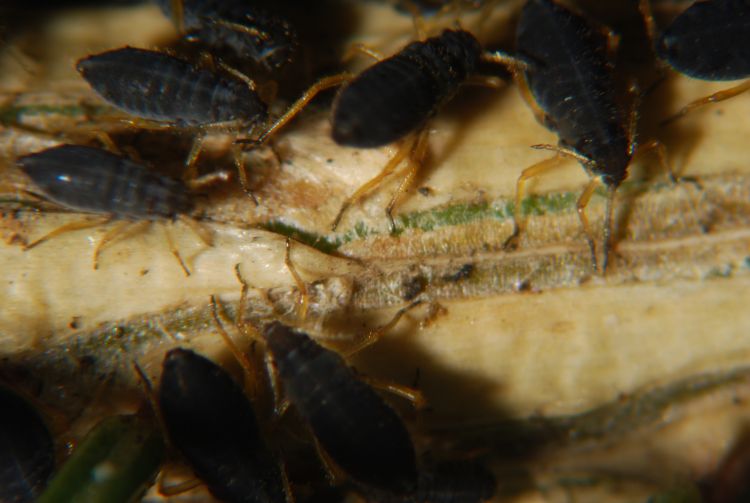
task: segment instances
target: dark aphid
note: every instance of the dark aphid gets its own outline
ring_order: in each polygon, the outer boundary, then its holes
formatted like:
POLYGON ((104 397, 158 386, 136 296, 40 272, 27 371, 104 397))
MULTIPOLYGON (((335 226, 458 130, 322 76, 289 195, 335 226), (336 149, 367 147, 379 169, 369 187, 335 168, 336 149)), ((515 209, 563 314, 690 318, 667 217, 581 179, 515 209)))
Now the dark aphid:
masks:
POLYGON ((420 128, 448 100, 457 92, 459 85, 474 73, 482 55, 482 48, 474 36, 464 30, 446 30, 439 36, 412 43, 396 54, 369 67, 341 89, 334 104, 332 116, 333 129, 332 136, 337 143, 350 147, 371 148, 389 144, 420 128))
POLYGON ((182 25, 179 29, 185 32, 187 37, 211 48, 226 49, 235 54, 238 59, 250 59, 270 69, 276 69, 289 62, 297 46, 297 37, 295 31, 286 20, 247 1, 237 0, 155 0, 163 12, 179 24, 179 13, 174 11, 181 9, 182 25))
POLYGON ((249 125, 266 120, 266 107, 250 84, 236 76, 217 72, 195 66, 181 59, 159 52, 127 47, 90 56, 79 61, 76 67, 83 77, 102 98, 117 108, 141 118, 172 123, 179 126, 206 126, 225 123, 238 122, 249 125))
POLYGON ((156 423, 152 417, 142 417, 138 415, 108 417, 94 427, 78 445, 73 453, 52 480, 47 489, 38 500, 38 503, 52 503, 82 501, 89 503, 135 502, 154 481, 164 454, 164 442, 156 423))
POLYGON ((45 487, 54 467, 54 450, 52 438, 41 417, 26 401, 5 387, 0 386, 0 501, 18 503, 35 501, 45 487))
POLYGON ((19 158, 17 162, 22 171, 28 175, 44 196, 64 207, 85 212, 110 214, 120 218, 141 219, 173 218, 192 210, 192 204, 187 187, 182 181, 160 175, 148 170, 145 166, 98 148, 72 145, 63 145, 19 158))
MULTIPOLYGON (((750 77, 750 3, 743 0, 712 0, 696 2, 679 15, 662 33, 656 43, 656 53, 659 58, 677 71, 693 78, 710 81, 720 81, 744 79, 750 77)), ((698 107, 733 97, 750 89, 750 80, 738 85, 692 102, 685 106, 675 116, 668 118, 667 122, 679 117, 698 107)), ((655 30, 648 0, 641 0, 641 9, 645 14, 647 23, 653 38, 655 30)))
MULTIPOLYGON (((84 223, 74 222, 59 228, 28 244, 26 250, 64 232, 96 226, 117 217, 126 220, 105 235, 97 246, 94 253, 94 268, 97 268, 99 254, 102 248, 118 234, 125 231, 125 227, 134 221, 139 222, 168 218, 186 222, 206 244, 211 245, 211 238, 186 216, 193 208, 188 188, 182 181, 151 172, 145 166, 98 148, 72 145, 63 145, 18 158, 17 163, 21 170, 28 175, 44 197, 64 207, 79 211, 104 215, 104 219, 84 223)), ((171 248, 187 275, 188 270, 176 249, 171 248)))
MULTIPOLYGON (((111 105, 140 118, 178 126, 206 130, 197 136, 185 164, 188 178, 195 177, 197 173, 194 166, 203 144, 203 133, 212 129, 237 131, 241 128, 251 128, 267 120, 267 108, 256 92, 254 83, 246 77, 227 67, 221 72, 195 66, 181 59, 159 52, 127 47, 87 57, 77 62, 77 69, 97 93, 111 105)), ((239 153, 235 151, 235 162, 243 189, 249 193, 245 172, 239 153)))
POLYGON ((480 60, 493 58, 484 54, 480 45, 474 36, 464 30, 445 30, 441 35, 412 43, 394 55, 379 61, 355 77, 345 74, 325 78, 314 85, 272 126, 257 141, 262 142, 291 119, 320 91, 344 83, 335 100, 332 113, 332 137, 338 143, 348 147, 371 148, 383 146, 408 137, 380 174, 364 185, 344 202, 332 226, 334 231, 347 208, 363 197, 396 169, 403 160, 407 159, 410 166, 398 190, 391 200, 386 210, 392 230, 396 228, 391 215, 398 198, 407 188, 416 175, 427 148, 427 137, 424 128, 427 122, 457 91, 460 85, 476 71, 480 60))
MULTIPOLYGON (((552 149, 564 156, 577 159, 593 179, 578 200, 579 216, 587 236, 595 268, 597 263, 594 242, 584 210, 597 185, 602 182, 609 192, 605 225, 602 270, 606 270, 612 225, 611 210, 615 191, 627 176, 627 170, 635 148, 631 130, 631 118, 618 104, 613 68, 608 56, 608 36, 580 16, 550 0, 530 0, 524 5, 517 29, 516 50, 525 67, 522 74, 534 99, 543 112, 545 124, 559 135, 559 147, 543 146, 552 149)), ((525 170, 519 178, 516 197, 516 236, 521 228, 520 205, 525 181, 540 174, 556 164, 557 157, 542 162, 525 170)))
POLYGON ((392 494, 407 495, 417 490, 417 472, 415 452, 409 433, 398 415, 373 389, 358 378, 356 374, 337 353, 324 348, 305 335, 275 321, 266 327, 263 334, 284 390, 284 394, 308 424, 325 453, 357 483, 392 494))
POLYGON ((657 42, 657 55, 678 71, 691 77, 711 81, 736 80, 750 76, 750 3, 744 0, 711 0, 696 2, 679 15, 663 32, 657 42))
POLYGON ((220 366, 189 350, 175 349, 168 352, 164 360, 158 399, 162 417, 172 443, 182 454, 195 473, 206 485, 211 493, 218 499, 229 502, 264 503, 284 503, 286 499, 283 477, 279 465, 263 441, 252 405, 237 384, 220 366))

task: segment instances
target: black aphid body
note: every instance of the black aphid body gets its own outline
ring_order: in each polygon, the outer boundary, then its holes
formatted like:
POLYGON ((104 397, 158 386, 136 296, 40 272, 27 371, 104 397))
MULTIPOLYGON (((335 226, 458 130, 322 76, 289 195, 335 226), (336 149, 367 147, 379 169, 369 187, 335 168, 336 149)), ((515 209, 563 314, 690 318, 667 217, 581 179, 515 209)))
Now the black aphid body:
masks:
POLYGON ((617 102, 613 69, 607 54, 607 37, 583 18, 549 0, 529 0, 523 8, 517 31, 516 48, 519 55, 528 65, 525 75, 530 90, 539 106, 544 110, 548 127, 558 133, 561 146, 570 148, 588 159, 592 162, 584 166, 590 174, 599 176, 608 187, 615 188, 625 179, 631 157, 627 117, 617 102))
POLYGON ((181 181, 151 172, 145 166, 98 148, 72 145, 63 145, 19 158, 18 165, 50 200, 68 208, 86 212, 111 214, 118 217, 140 219, 171 218, 189 212, 193 206, 187 188, 181 181))
POLYGON ((442 461, 429 468, 424 469, 420 474, 418 501, 433 503, 479 503, 492 497, 495 491, 496 483, 494 476, 486 467, 476 461, 442 461))
POLYGON ((18 503, 33 502, 40 496, 54 468, 54 448, 51 436, 40 416, 27 402, 6 388, 0 386, 0 501, 18 503))
POLYGON ((354 372, 339 355, 320 346, 306 335, 295 331, 279 323, 271 323, 264 331, 264 337, 278 371, 286 396, 309 425, 322 447, 330 457, 357 482, 378 490, 404 495, 413 493, 417 487, 417 472, 415 452, 410 436, 399 416, 373 389, 358 379, 354 372))
MULTIPOLYGON (((296 33, 287 21, 275 14, 253 5, 249 1, 235 0, 183 0, 183 21, 185 32, 189 38, 213 48, 227 49, 233 52, 237 58, 250 59, 271 69, 279 68, 290 61, 298 43, 296 33)), ((173 17, 171 0, 154 0, 168 17, 173 17)))
POLYGON ((334 105, 333 114, 333 139, 341 145, 363 148, 379 147, 394 142, 423 125, 438 109, 456 93, 460 84, 475 71, 482 53, 480 44, 470 33, 460 30, 446 30, 439 36, 409 44, 400 52, 371 66, 340 90, 334 105))
POLYGON ((745 0, 713 0, 696 2, 679 15, 663 33, 657 44, 657 55, 678 71, 691 77, 711 81, 734 80, 750 77, 750 3, 745 0))
POLYGON ((214 496, 222 501, 252 503, 282 503, 286 501, 282 475, 279 466, 262 439, 252 406, 241 389, 223 369, 209 360, 189 350, 175 349, 168 352, 164 360, 158 399, 165 426, 174 446, 181 452, 197 476, 203 481, 214 496))
POLYGON ((255 92, 242 80, 194 66, 184 60, 159 52, 126 47, 87 57, 77 62, 77 68, 83 77, 102 98, 119 109, 142 118, 173 123, 179 126, 198 126, 235 121, 250 125, 265 120, 267 115, 266 107, 255 92))

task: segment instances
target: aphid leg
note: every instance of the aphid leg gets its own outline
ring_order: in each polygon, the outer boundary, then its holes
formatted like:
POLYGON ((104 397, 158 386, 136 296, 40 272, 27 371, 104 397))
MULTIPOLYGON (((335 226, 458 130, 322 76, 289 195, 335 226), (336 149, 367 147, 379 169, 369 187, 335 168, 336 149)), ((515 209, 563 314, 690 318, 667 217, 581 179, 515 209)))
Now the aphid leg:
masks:
POLYGON ((402 7, 409 11, 412 18, 412 21, 417 40, 424 41, 427 37, 427 33, 426 24, 422 15, 417 5, 412 0, 403 0, 400 2, 402 7))
POLYGON ((651 0, 639 0, 638 8, 644 21, 646 31, 653 51, 653 46, 657 38, 657 28, 651 7, 651 0))
POLYGON ((350 206, 358 201, 382 182, 382 180, 394 172, 397 167, 412 150, 417 139, 416 135, 412 134, 401 143, 397 152, 389 161, 380 173, 375 177, 363 185, 352 195, 346 199, 342 205, 331 226, 332 231, 336 230, 344 214, 350 206))
POLYGON ((319 458, 326 474, 329 483, 332 487, 338 485, 345 476, 321 445, 313 432, 311 431, 309 436, 312 438, 319 458))
POLYGON ((491 88, 492 89, 500 89, 506 86, 504 81, 498 77, 482 75, 471 75, 464 83, 464 85, 472 85, 491 88))
POLYGON ((279 461, 279 470, 281 474, 283 487, 284 488, 285 498, 286 503, 295 503, 295 499, 292 491, 288 476, 286 465, 283 461, 279 461))
POLYGON ((391 319, 385 324, 370 331, 359 340, 356 344, 349 348, 344 353, 346 358, 351 358, 352 356, 375 343, 393 328, 401 319, 405 314, 422 303, 422 300, 418 300, 398 310, 391 319))
MULTIPOLYGON (((614 199, 616 187, 608 187, 606 205, 604 227, 603 246, 602 269, 602 275, 605 274, 608 266, 610 251, 612 247, 613 214, 614 199)), ((594 261, 594 267, 596 267, 596 261, 594 261)))
POLYGON ((241 146, 238 144, 233 144, 231 149, 238 175, 240 185, 243 190, 252 200, 257 207, 259 205, 259 201, 250 188, 247 171, 243 159, 243 154, 241 146))
POLYGON ((526 181, 532 178, 539 176, 548 171, 557 168, 562 160, 561 155, 556 155, 541 161, 525 169, 517 179, 513 219, 513 232, 509 238, 504 243, 503 248, 507 250, 517 248, 519 243, 520 235, 524 232, 526 221, 522 208, 522 202, 524 195, 524 190, 526 181))
POLYGON ((184 19, 184 6, 183 4, 184 0, 170 0, 170 3, 173 23, 175 24, 180 34, 182 34, 185 32, 184 19))
MULTIPOLYGON (((256 367, 251 362, 245 353, 240 349, 226 330, 223 323, 220 318, 218 310, 218 301, 216 295, 211 295, 210 299, 211 307, 211 314, 218 332, 221 337, 233 355, 249 376, 253 376, 254 380, 257 375, 256 367)), ((243 317, 243 313, 238 311, 236 314, 236 324, 239 325, 240 321, 243 317)))
POLYGON ((365 382, 372 387, 379 389, 408 400, 417 409, 424 409, 428 403, 421 391, 412 387, 362 375, 358 375, 358 378, 365 382))
POLYGON ((210 247, 214 246, 214 242, 213 233, 204 226, 192 218, 186 215, 178 215, 178 220, 183 223, 191 229, 201 240, 205 244, 210 247))
POLYGON ((93 261, 93 269, 98 271, 99 263, 99 258, 102 250, 118 238, 127 234, 134 234, 143 229, 151 223, 149 220, 146 220, 135 222, 125 220, 116 223, 114 227, 105 233, 105 234, 99 241, 94 250, 92 261, 93 261))
POLYGON ((104 225, 111 221, 113 217, 111 216, 104 217, 90 220, 83 220, 69 223, 62 226, 25 245, 22 249, 26 250, 30 249, 50 239, 62 234, 73 231, 86 229, 99 226, 104 225))
MULTIPOLYGON (((590 181, 577 201, 576 207, 580 221, 584 230, 591 254, 592 266, 593 270, 599 273, 595 242, 585 210, 594 192, 601 182, 600 177, 595 177, 590 181)), ((614 196, 614 190, 610 190, 610 193, 607 204, 607 214, 604 228, 605 240, 604 251, 605 255, 603 262, 602 274, 606 273, 606 268, 608 249, 608 245, 606 242, 611 234, 612 222, 611 214, 612 208, 612 200, 614 196)))
MULTIPOLYGON (((323 78, 309 88, 275 123, 261 134, 258 139, 249 142, 256 145, 263 145, 268 139, 268 138, 294 118, 316 95, 325 90, 342 84, 352 79, 352 75, 348 71, 335 75, 323 78)), ((248 141, 242 140, 237 141, 241 143, 245 143, 248 141)))
POLYGON ((176 259, 181 267, 186 276, 190 277, 191 273, 185 262, 174 243, 171 233, 166 225, 162 227, 169 247, 172 254, 176 259))
POLYGON ((351 59, 358 54, 362 54, 367 56, 373 59, 377 62, 382 60, 386 57, 376 50, 361 43, 351 44, 342 58, 342 62, 347 62, 351 59))
POLYGON ((183 176, 183 180, 190 180, 198 178, 197 164, 197 160, 202 149, 205 137, 203 134, 198 134, 194 139, 189 154, 185 161, 185 168, 183 176))
POLYGON ((499 64, 506 66, 511 73, 522 97, 527 104, 531 109, 537 121, 541 124, 545 124, 545 113, 535 100, 528 85, 524 70, 528 68, 530 64, 523 60, 502 51, 482 54, 482 60, 487 62, 499 64))
POLYGON ((385 210, 389 223, 391 233, 396 233, 396 225, 393 216, 394 209, 401 195, 405 193, 412 184, 418 173, 427 152, 429 132, 426 128, 417 133, 417 138, 410 152, 407 167, 406 173, 385 210))
POLYGON ((699 107, 729 99, 750 90, 750 79, 734 87, 714 93, 709 96, 691 102, 685 106, 672 116, 662 121, 660 124, 665 125, 674 121, 680 118, 699 107))
POLYGON ((203 483, 200 479, 196 478, 191 479, 171 485, 167 485, 166 480, 165 470, 162 470, 157 477, 157 490, 159 494, 164 497, 173 497, 184 493, 196 488, 203 484, 203 483))
POLYGON ((307 315, 309 303, 309 297, 307 288, 304 282, 293 263, 291 259, 291 238, 287 237, 285 243, 285 256, 284 260, 286 266, 294 280, 300 295, 298 303, 299 305, 298 318, 300 322, 304 322, 307 315))

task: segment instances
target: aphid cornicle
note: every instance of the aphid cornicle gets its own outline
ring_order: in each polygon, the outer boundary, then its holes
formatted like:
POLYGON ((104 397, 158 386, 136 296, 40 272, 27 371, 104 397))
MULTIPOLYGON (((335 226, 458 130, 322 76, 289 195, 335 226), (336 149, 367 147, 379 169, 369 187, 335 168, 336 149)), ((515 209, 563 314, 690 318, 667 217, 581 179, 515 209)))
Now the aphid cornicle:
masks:
POLYGON ((195 473, 218 500, 229 502, 258 503, 286 503, 284 479, 279 465, 263 440, 253 407, 238 384, 220 367, 206 358, 186 349, 173 349, 166 354, 158 394, 159 407, 171 442, 182 454, 195 473))
POLYGON ((319 345, 306 335, 274 321, 264 329, 263 335, 282 384, 285 395, 309 426, 325 453, 357 483, 392 494, 407 495, 416 492, 418 477, 414 447, 410 436, 400 417, 371 387, 360 380, 355 373, 338 354, 319 345))
MULTIPOLYGON (((522 75, 537 105, 544 112, 544 124, 559 135, 559 147, 539 146, 557 151, 560 155, 578 160, 592 179, 577 201, 578 214, 587 237, 595 269, 598 269, 596 251, 585 210, 590 198, 598 184, 602 183, 608 191, 607 208, 604 227, 604 251, 602 261, 602 271, 606 270, 611 239, 612 215, 612 203, 615 191, 627 176, 627 170, 635 150, 633 115, 627 113, 618 103, 617 89, 612 65, 608 53, 608 35, 590 24, 586 19, 551 0, 528 0, 523 8, 517 29, 516 48, 518 57, 523 63, 522 75)), ((518 180, 516 195, 515 236, 519 235, 522 225, 520 206, 525 181, 546 171, 557 164, 558 156, 525 169, 518 180)))
POLYGON ((477 66, 482 59, 494 61, 493 56, 483 53, 481 46, 473 35, 463 30, 445 30, 441 35, 411 43, 393 56, 380 60, 355 77, 345 74, 325 78, 310 88, 287 112, 259 137, 260 144, 290 120, 320 91, 344 83, 337 95, 332 109, 332 137, 339 144, 350 147, 375 148, 406 138, 396 155, 391 159, 381 173, 360 188, 344 202, 331 227, 335 230, 345 211, 394 171, 406 157, 411 166, 385 211, 392 229, 395 227, 392 213, 399 197, 415 178, 427 148, 427 138, 424 127, 429 119, 449 100, 455 95, 461 84, 477 71, 477 66))
POLYGON ((21 503, 36 501, 46 484, 54 468, 54 447, 52 437, 39 414, 26 401, 4 386, 0 387, 0 501, 21 503))
MULTIPOLYGON (((93 89, 106 101, 115 107, 137 117, 168 125, 199 129, 186 163, 188 179, 196 176, 194 165, 202 147, 204 134, 210 130, 238 132, 241 128, 250 129, 267 120, 267 108, 256 92, 253 82, 237 72, 227 68, 220 72, 195 66, 184 60, 159 52, 127 47, 89 56, 78 61, 76 68, 93 89)), ((242 186, 248 192, 247 181, 239 152, 235 152, 235 162, 242 186)))
MULTIPOLYGON (((655 49, 658 58, 677 71, 693 78, 709 81, 726 81, 750 78, 750 4, 743 0, 711 0, 695 2, 673 20, 657 39, 655 49)), ((731 98, 750 89, 750 80, 733 87, 694 101, 684 107, 668 121, 681 116, 698 107, 731 98)), ((640 7, 645 16, 650 35, 655 38, 656 29, 650 11, 650 0, 640 0, 640 7)))
MULTIPOLYGON (((107 220, 117 218, 125 221, 102 238, 94 253, 94 266, 96 270, 100 251, 117 234, 124 231, 124 226, 135 221, 150 221, 160 219, 179 219, 189 224, 202 240, 210 245, 210 238, 185 216, 194 208, 187 185, 180 180, 153 173, 144 166, 128 159, 98 148, 73 145, 63 145, 19 158, 16 163, 37 187, 43 196, 66 208, 84 212, 105 215, 107 220)), ((102 220, 86 224, 75 222, 57 229, 30 243, 25 248, 31 248, 63 232, 90 227, 101 224, 102 220)), ((178 259, 185 272, 190 274, 177 251, 173 247, 172 252, 178 259)))
POLYGON ((270 69, 276 69, 289 62, 297 46, 297 36, 291 25, 281 17, 243 0, 154 0, 161 10, 177 24, 179 29, 185 32, 187 38, 212 48, 231 50, 237 58, 250 59, 270 69))

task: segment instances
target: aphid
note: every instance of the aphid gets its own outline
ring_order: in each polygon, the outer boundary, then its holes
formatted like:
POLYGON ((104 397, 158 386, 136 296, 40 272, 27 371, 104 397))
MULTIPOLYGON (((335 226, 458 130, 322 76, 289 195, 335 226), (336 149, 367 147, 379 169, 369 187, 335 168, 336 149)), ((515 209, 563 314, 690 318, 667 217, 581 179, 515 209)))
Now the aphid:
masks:
MULTIPOLYGON (((266 106, 256 92, 254 82, 233 70, 222 66, 223 72, 195 66, 181 59, 159 52, 127 47, 87 57, 78 61, 76 68, 95 91, 108 103, 132 115, 170 126, 197 128, 200 134, 196 137, 186 163, 188 170, 187 179, 195 176, 193 167, 200 151, 205 133, 211 130, 236 131, 242 128, 250 129, 266 120, 267 116, 266 106)), ((247 187, 242 164, 237 151, 235 159, 243 188, 247 187)))
POLYGON ((180 31, 184 32, 187 38, 213 48, 232 50, 238 59, 250 59, 270 70, 277 69, 290 61, 297 46, 297 37, 295 31, 286 20, 246 1, 238 0, 154 0, 165 14, 173 20, 180 31))
POLYGON ((628 114, 618 104, 614 74, 608 55, 609 37, 582 17, 550 0, 530 0, 524 5, 517 29, 516 46, 518 57, 523 63, 521 74, 543 117, 544 124, 559 135, 559 146, 537 145, 536 148, 555 150, 558 155, 525 169, 517 180, 515 230, 509 244, 514 243, 523 228, 520 212, 524 183, 556 166, 561 157, 573 158, 579 161, 592 179, 578 199, 577 210, 590 247, 594 269, 598 269, 596 251, 585 209, 594 191, 600 183, 606 187, 608 194, 604 230, 604 250, 601 271, 606 271, 612 232, 612 205, 615 192, 627 175, 627 169, 636 148, 634 113, 628 114))
POLYGON ((324 452, 355 481, 368 487, 393 494, 407 495, 417 490, 417 469, 415 452, 409 433, 398 415, 369 385, 365 384, 337 353, 322 347, 305 334, 294 330, 276 321, 264 328, 263 336, 283 387, 285 396, 308 424, 324 452))
MULTIPOLYGON (((656 44, 656 54, 660 59, 679 72, 693 78, 709 81, 725 81, 743 79, 750 77, 750 4, 743 0, 712 0, 695 2, 684 11, 663 31, 656 44)), ((750 80, 733 87, 691 102, 665 122, 675 119, 698 107, 731 98, 750 89, 750 80)), ((649 31, 653 39, 656 29, 651 15, 649 0, 641 0, 640 6, 646 20, 649 31)))
POLYGON ((43 503, 82 501, 93 503, 127 502, 136 500, 154 480, 164 455, 164 443, 153 418, 148 418, 137 415, 127 415, 108 418, 100 422, 77 446, 73 453, 53 479, 47 489, 37 501, 43 503))
POLYGON ((220 367, 206 358, 186 349, 173 349, 166 354, 158 394, 159 409, 172 443, 182 454, 195 473, 217 499, 229 502, 268 503, 286 503, 285 479, 278 463, 263 441, 252 405, 236 382, 220 367))
POLYGON ((0 502, 35 502, 46 485, 54 467, 54 450, 52 438, 41 417, 26 401, 5 387, 0 387, 0 502))
MULTIPOLYGON (((102 219, 67 224, 26 245, 27 250, 55 236, 69 231, 97 226, 115 218, 123 220, 102 238, 95 249, 93 260, 95 270, 98 266, 98 258, 102 248, 116 236, 124 232, 128 226, 160 219, 178 219, 188 224, 207 245, 212 245, 212 238, 187 215, 193 207, 188 188, 184 182, 151 172, 145 166, 98 148, 72 145, 63 145, 18 158, 17 165, 33 181, 44 197, 66 208, 89 213, 107 215, 102 219)), ((172 251, 188 276, 189 271, 175 248, 171 244, 171 238, 165 227, 172 251)), ((216 178, 211 176, 205 179, 193 181, 196 186, 216 178)))
MULTIPOLYGON (((395 156, 390 160, 380 174, 365 184, 344 202, 332 226, 335 230, 347 208, 364 196, 395 170, 404 159, 408 157, 409 169, 386 209, 391 228, 395 227, 392 214, 400 194, 406 191, 416 175, 427 148, 427 135, 424 127, 429 119, 458 91, 460 85, 476 72, 480 60, 508 62, 498 54, 485 54, 474 36, 465 30, 445 30, 441 35, 411 43, 393 56, 380 60, 355 77, 347 73, 323 79, 314 85, 272 126, 257 141, 261 143, 290 120, 320 91, 344 83, 333 104, 332 117, 332 138, 340 145, 362 148, 375 148, 405 139, 395 156)), ((358 47, 366 53, 379 58, 373 51, 358 47)))

